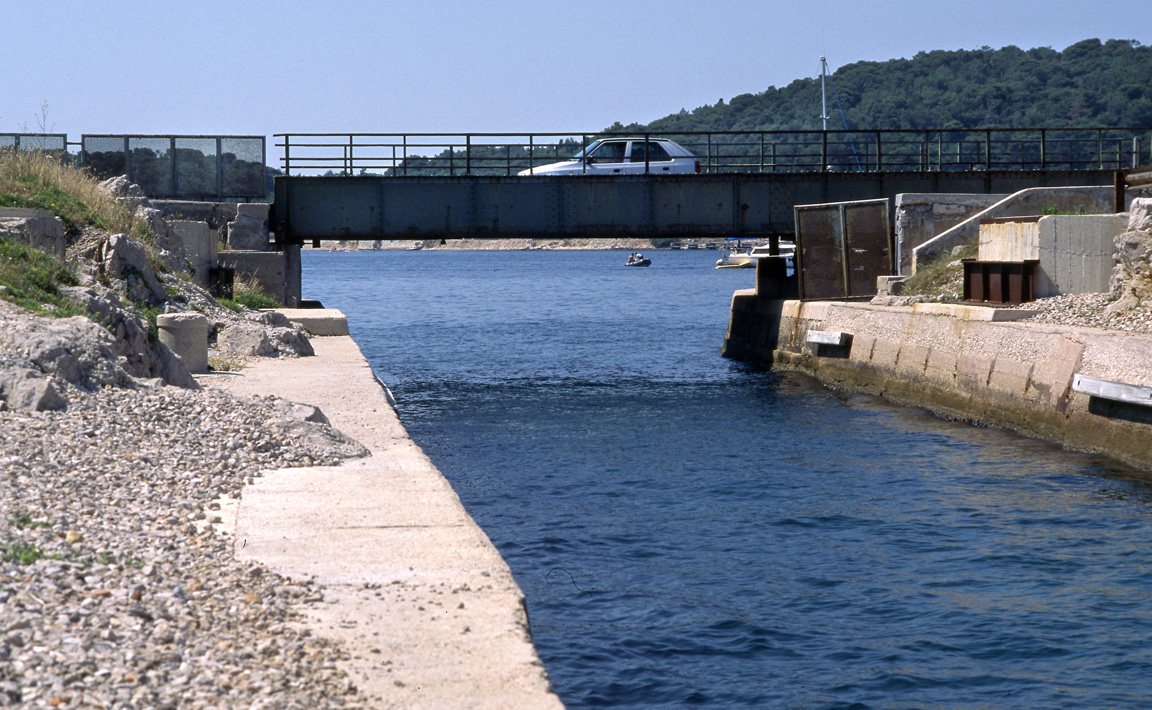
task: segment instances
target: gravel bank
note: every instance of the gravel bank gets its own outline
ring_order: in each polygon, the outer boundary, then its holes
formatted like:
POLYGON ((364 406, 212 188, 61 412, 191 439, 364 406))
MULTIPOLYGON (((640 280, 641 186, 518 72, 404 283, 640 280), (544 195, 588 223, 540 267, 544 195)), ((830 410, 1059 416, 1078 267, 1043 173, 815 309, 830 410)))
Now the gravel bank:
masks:
POLYGON ((0 546, 0 705, 31 707, 102 707, 277 708, 359 707, 363 699, 336 663, 344 652, 293 625, 303 605, 323 603, 323 590, 310 582, 288 582, 254 564, 235 561, 232 540, 212 528, 218 497, 238 496, 242 486, 268 468, 337 464, 350 448, 325 425, 313 425, 312 437, 288 431, 298 425, 269 399, 243 399, 212 391, 159 387, 147 389, 106 389, 71 397, 67 411, 23 414, 0 410, 0 546))
POLYGON ((1039 312, 1025 321, 1070 326, 1099 328, 1123 332, 1148 334, 1152 332, 1152 308, 1146 303, 1121 313, 1106 315, 1102 311, 1116 299, 1108 294, 1075 294, 1046 298, 1025 304, 1025 308, 1038 310, 1039 312))

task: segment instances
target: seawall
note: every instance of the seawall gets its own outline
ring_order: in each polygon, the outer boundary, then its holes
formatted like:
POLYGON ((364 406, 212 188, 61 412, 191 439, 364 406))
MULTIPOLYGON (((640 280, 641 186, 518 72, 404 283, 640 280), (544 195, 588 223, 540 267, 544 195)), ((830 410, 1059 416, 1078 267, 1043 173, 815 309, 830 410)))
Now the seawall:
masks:
POLYGON ((946 304, 918 304, 908 307, 880 306, 855 302, 805 302, 759 297, 754 289, 735 292, 723 352, 725 357, 804 371, 832 387, 880 395, 894 402, 924 408, 945 417, 1011 429, 1020 433, 1056 442, 1068 448, 1105 454, 1142 470, 1152 470, 1152 407, 1123 403, 1074 391, 1073 380, 1078 375, 1146 387, 1152 386, 1152 336, 1093 329, 1014 322, 1018 314, 1006 309, 946 304), (817 339, 837 341, 829 345, 809 341, 817 339))
MULTIPOLYGON (((347 334, 311 338, 316 357, 258 359, 239 371, 197 376, 202 385, 241 395, 274 396, 319 407, 334 427, 367 447, 372 455, 334 467, 291 468, 265 472, 222 511, 223 527, 234 536, 236 557, 258 561, 270 570, 292 579, 313 578, 325 587, 324 599, 310 600, 304 610, 312 633, 340 641, 350 654, 342 667, 375 708, 563 708, 549 683, 531 640, 524 597, 502 557, 469 515, 446 479, 409 437, 357 344, 347 334)), ((338 311, 305 311, 314 332, 347 333, 346 324, 338 311)))

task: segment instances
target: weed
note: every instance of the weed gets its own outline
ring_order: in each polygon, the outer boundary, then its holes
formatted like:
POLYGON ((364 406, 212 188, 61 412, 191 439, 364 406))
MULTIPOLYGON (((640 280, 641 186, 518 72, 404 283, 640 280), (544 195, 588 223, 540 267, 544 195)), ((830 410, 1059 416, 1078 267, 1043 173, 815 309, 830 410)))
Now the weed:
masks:
POLYGON ((8 563, 27 564, 32 564, 45 557, 44 553, 37 547, 29 543, 15 542, 7 545, 0 546, 0 558, 4 562, 8 563))
POLYGON ((9 524, 22 529, 37 529, 35 528, 46 529, 52 527, 51 523, 33 520, 28 514, 23 514, 13 518, 8 519, 9 524))
POLYGON ((947 296, 959 298, 959 291, 962 286, 963 267, 958 262, 963 259, 974 258, 978 247, 974 245, 967 245, 958 254, 945 256, 927 264, 918 266, 916 273, 906 281, 902 293, 906 295, 947 296))
POLYGON ((4 286, 2 294, 3 298, 41 315, 68 317, 85 313, 81 307, 61 295, 60 287, 79 285, 79 279, 64 263, 40 251, 7 237, 0 237, 0 286, 4 286))

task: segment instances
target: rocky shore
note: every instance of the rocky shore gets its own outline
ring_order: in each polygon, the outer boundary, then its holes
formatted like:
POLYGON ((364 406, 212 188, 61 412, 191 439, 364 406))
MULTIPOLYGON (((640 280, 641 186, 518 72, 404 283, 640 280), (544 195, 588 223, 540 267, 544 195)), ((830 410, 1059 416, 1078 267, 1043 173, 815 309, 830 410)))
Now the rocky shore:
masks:
MULTIPOLYGON (((227 308, 178 274, 181 255, 148 203, 122 184, 107 187, 127 193, 122 199, 157 231, 151 250, 126 234, 112 234, 87 226, 69 237, 68 262, 77 283, 50 286, 87 316, 60 318, 36 315, 0 297, 0 706, 25 707, 286 708, 359 707, 365 700, 337 663, 346 653, 332 643, 314 637, 298 623, 308 606, 323 603, 324 590, 310 581, 289 581, 234 556, 235 541, 216 529, 222 500, 239 497, 242 487, 269 469, 333 464, 368 452, 332 428, 317 409, 267 397, 238 397, 200 388, 181 360, 151 333, 147 313, 196 310, 212 322, 211 363, 226 371, 259 357, 296 357, 313 353, 306 333, 277 314, 227 308), (152 267, 167 264, 168 274, 152 267)), ((19 238, 20 223, 7 227, 19 238)))

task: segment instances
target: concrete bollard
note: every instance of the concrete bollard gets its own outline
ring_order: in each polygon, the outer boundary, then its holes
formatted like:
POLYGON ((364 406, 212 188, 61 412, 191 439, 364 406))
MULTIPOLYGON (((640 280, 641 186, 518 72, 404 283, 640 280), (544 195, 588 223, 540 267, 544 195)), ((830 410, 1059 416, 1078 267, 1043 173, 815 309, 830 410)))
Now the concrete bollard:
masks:
POLYGON ((161 314, 156 317, 160 341, 166 345, 175 353, 180 356, 191 373, 204 373, 208 371, 207 354, 207 345, 209 325, 208 319, 199 313, 191 312, 161 314))

